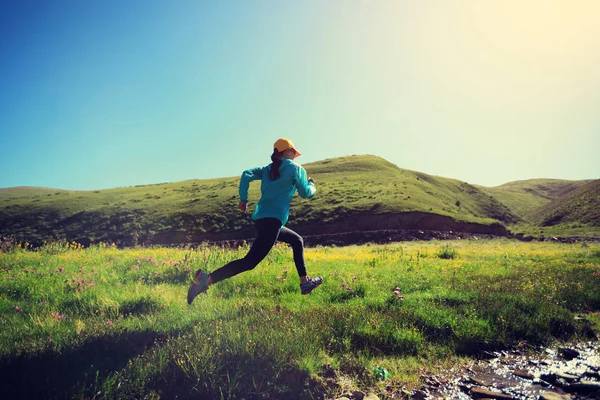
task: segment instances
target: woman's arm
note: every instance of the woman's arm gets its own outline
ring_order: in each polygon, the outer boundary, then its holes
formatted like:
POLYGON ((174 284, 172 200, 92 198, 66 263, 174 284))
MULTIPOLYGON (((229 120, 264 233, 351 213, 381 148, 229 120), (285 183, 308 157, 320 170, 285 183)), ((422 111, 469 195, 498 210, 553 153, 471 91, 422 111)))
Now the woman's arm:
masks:
POLYGON ((258 180, 262 178, 263 168, 261 167, 245 170, 242 174, 240 179, 239 190, 239 197, 241 203, 248 203, 248 191, 250 182, 254 180, 258 180))
POLYGON ((313 196, 316 192, 316 187, 312 178, 308 178, 306 172, 303 167, 297 166, 295 179, 298 192, 299 196, 303 198, 309 198, 313 196))

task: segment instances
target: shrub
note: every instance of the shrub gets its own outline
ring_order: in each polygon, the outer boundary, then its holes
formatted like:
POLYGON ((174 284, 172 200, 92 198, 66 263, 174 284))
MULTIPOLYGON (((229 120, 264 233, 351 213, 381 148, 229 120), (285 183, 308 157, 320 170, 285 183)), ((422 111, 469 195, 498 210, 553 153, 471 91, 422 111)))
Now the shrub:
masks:
POLYGON ((438 258, 443 259, 454 259, 458 257, 458 255, 457 251, 446 246, 446 247, 442 249, 436 254, 438 258))

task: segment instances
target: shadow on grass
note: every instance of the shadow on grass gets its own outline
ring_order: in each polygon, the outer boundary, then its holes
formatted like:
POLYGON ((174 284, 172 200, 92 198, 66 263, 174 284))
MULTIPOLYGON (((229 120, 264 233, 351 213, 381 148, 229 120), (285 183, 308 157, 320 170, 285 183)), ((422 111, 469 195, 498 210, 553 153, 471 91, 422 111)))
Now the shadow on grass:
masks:
POLYGON ((140 315, 155 312, 161 308, 159 302, 153 299, 149 298, 143 298, 132 301, 126 301, 121 304, 119 308, 119 313, 124 317, 140 315))
POLYGON ((285 368, 277 371, 266 365, 259 366, 260 361, 252 359, 238 359, 234 357, 226 363, 227 367, 221 371, 219 382, 209 382, 209 377, 203 377, 195 381, 182 374, 180 370, 171 369, 159 379, 149 383, 146 389, 149 393, 157 393, 161 398, 186 400, 205 399, 220 399, 225 398, 255 400, 276 400, 280 399, 293 400, 311 400, 317 398, 324 398, 327 390, 323 383, 316 379, 311 378, 307 372, 293 367, 285 368))
POLYGON ((34 355, 25 355, 1 360, 0 367, 0 392, 3 398, 12 399, 43 399, 72 398, 94 384, 98 377, 98 383, 112 371, 119 370, 132 358, 142 353, 165 335, 150 331, 122 333, 116 336, 105 336, 92 339, 80 346, 66 349, 61 352, 49 351, 34 355))
POLYGON ((365 298, 365 288, 360 286, 353 290, 349 288, 345 291, 335 293, 330 296, 330 303, 341 303, 357 298, 365 298))

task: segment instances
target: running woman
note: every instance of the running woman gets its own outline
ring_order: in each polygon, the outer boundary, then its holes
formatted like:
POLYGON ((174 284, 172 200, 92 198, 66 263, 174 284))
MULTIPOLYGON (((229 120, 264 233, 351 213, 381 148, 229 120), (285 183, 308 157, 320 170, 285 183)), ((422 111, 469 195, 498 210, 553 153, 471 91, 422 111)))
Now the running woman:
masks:
POLYGON ((187 301, 190 305, 196 296, 207 291, 210 285, 234 276, 240 273, 255 268, 266 256, 278 240, 290 244, 292 248, 295 265, 300 279, 300 289, 302 294, 308 294, 323 282, 322 277, 311 278, 307 276, 304 255, 304 246, 302 237, 295 232, 285 226, 289 216, 290 203, 296 192, 303 198, 310 198, 317 192, 313 179, 308 177, 304 168, 292 161, 300 155, 291 140, 284 138, 275 141, 273 153, 271 157, 272 163, 267 166, 247 170, 243 172, 240 180, 239 193, 240 200, 239 207, 245 213, 247 209, 249 183, 254 180, 261 180, 261 197, 252 216, 257 232, 257 236, 249 251, 245 257, 231 262, 209 274, 202 270, 198 270, 188 291, 187 301))

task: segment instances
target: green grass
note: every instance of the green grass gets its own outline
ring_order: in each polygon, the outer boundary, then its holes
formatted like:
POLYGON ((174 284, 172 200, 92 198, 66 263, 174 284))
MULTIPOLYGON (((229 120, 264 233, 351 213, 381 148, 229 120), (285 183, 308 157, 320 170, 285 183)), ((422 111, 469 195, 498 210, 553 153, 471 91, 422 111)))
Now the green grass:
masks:
POLYGON ((326 282, 310 295, 301 297, 290 248, 278 245, 256 269, 217 284, 188 307, 185 298, 191 272, 198 268, 214 269, 246 253, 247 247, 227 250, 207 247, 195 249, 151 248, 118 249, 114 247, 50 244, 34 252, 16 248, 0 254, 0 371, 2 392, 10 397, 74 398, 233 398, 270 396, 274 398, 319 398, 358 388, 389 395, 403 387, 416 387, 423 372, 446 368, 482 351, 506 348, 523 341, 535 344, 586 337, 600 328, 600 246, 593 244, 524 243, 506 240, 474 241, 397 243, 385 246, 319 247, 305 250, 309 273, 322 275, 326 282), (380 366, 391 372, 387 380, 379 381, 374 372, 380 366))
POLYGON ((552 237, 563 238, 576 237, 582 240, 596 240, 600 239, 600 226, 576 222, 574 223, 565 223, 557 225, 548 226, 526 225, 516 225, 511 227, 511 232, 516 233, 520 232, 538 238, 547 238, 552 237))
POLYGON ((516 234, 520 234, 537 238, 550 238, 557 237, 565 238, 574 237, 599 240, 600 236, 600 230, 598 226, 579 223, 566 223, 552 226, 543 226, 519 224, 514 225, 510 227, 511 233, 516 234))

